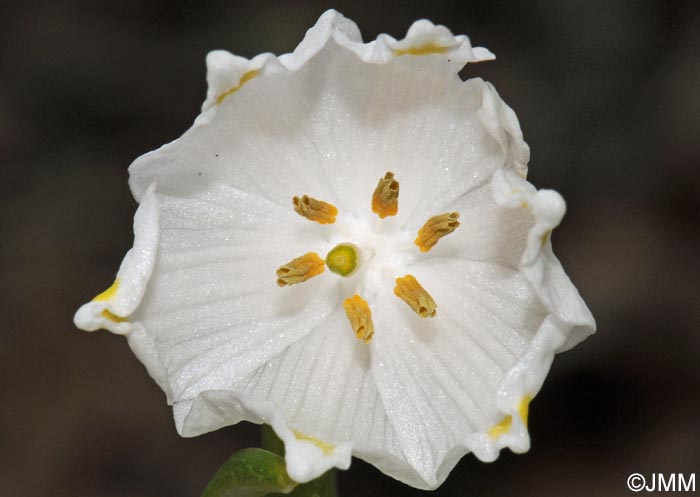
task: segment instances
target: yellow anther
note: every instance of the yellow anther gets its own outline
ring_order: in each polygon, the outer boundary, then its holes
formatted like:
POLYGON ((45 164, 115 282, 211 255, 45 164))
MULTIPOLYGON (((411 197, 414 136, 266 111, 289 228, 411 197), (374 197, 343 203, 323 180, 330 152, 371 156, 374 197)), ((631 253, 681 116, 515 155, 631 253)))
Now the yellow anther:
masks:
POLYGON ((437 243, 439 239, 453 232, 460 224, 457 220, 460 215, 456 212, 446 213, 436 216, 430 218, 418 232, 418 236, 415 240, 415 244, 419 247, 422 252, 427 252, 437 243))
POLYGON ((406 303, 417 314, 423 318, 435 316, 437 306, 435 302, 428 292, 419 284, 415 277, 410 274, 396 279, 396 286, 393 292, 406 303))
POLYGON ((335 447, 334 445, 319 439, 313 436, 305 434, 297 430, 293 430, 294 435, 298 440, 310 442, 320 449, 326 457, 334 453, 335 447))
POLYGON ((278 278, 277 281, 278 286, 282 287, 303 282, 324 272, 325 268, 324 260, 320 258, 315 252, 310 252, 300 257, 296 258, 277 269, 276 274, 278 278))
POLYGON ((356 294, 344 301, 343 305, 351 326, 357 338, 366 344, 370 342, 374 333, 374 329, 370 310, 366 301, 356 294))
POLYGON ((416 55, 439 54, 446 53, 450 48, 441 46, 431 43, 430 43, 425 45, 417 47, 411 47, 407 49, 400 49, 394 50, 395 56, 410 55, 416 55))
POLYGON ((308 219, 323 224, 331 224, 335 222, 335 218, 338 213, 338 209, 333 205, 323 201, 317 200, 306 195, 299 197, 293 197, 293 203, 295 212, 308 219))
POLYGON ((384 177, 380 179, 372 197, 372 211, 377 214, 382 218, 396 215, 398 210, 399 183, 395 180, 393 172, 387 172, 384 177))
POLYGON ((259 75, 260 71, 258 70, 252 70, 244 73, 237 84, 218 95, 216 99, 216 104, 219 105, 230 95, 234 93, 240 89, 243 85, 258 75, 259 75))

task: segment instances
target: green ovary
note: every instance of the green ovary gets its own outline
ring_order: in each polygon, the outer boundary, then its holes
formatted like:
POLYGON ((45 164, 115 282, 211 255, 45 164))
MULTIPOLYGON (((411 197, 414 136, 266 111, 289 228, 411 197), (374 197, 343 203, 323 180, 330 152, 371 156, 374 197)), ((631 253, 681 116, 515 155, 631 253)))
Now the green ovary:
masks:
POLYGON ((326 257, 326 264, 329 270, 332 272, 345 277, 352 275, 361 265, 360 254, 358 247, 350 243, 341 243, 329 251, 326 257))

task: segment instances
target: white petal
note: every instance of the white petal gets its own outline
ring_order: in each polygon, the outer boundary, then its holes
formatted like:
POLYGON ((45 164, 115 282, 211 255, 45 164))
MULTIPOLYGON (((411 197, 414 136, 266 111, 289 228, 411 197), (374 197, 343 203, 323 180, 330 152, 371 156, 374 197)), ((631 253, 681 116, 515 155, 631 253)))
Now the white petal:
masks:
POLYGON ((467 263, 460 260, 430 259, 408 268, 438 303, 437 318, 421 319, 406 305, 388 292, 381 293, 373 307, 375 318, 375 337, 372 343, 373 369, 381 395, 408 462, 415 470, 416 478, 406 482, 422 488, 436 488, 463 454, 475 448, 468 441, 478 433, 484 433, 504 415, 498 403, 497 394, 508 374, 526 353, 545 312, 524 277, 514 270, 483 263, 467 263))
POLYGON ((149 334, 139 322, 131 323, 131 330, 126 336, 130 347, 135 355, 144 365, 150 375, 164 392, 169 403, 172 403, 173 395, 168 378, 168 372, 165 367, 163 359, 160 355, 154 337, 149 334))
POLYGON ((458 229, 438 242, 424 258, 428 259, 439 258, 461 259, 465 261, 477 261, 488 262, 512 268, 519 267, 526 246, 528 235, 534 224, 534 216, 526 209, 509 209, 498 204, 493 197, 491 182, 489 181, 466 193, 453 202, 443 206, 436 212, 458 212, 460 225, 458 229))
POLYGON ((99 295, 92 301, 82 306, 75 315, 74 320, 77 327, 87 331, 93 331, 103 328, 119 334, 128 334, 133 328, 131 319, 123 319, 130 316, 140 303, 153 270, 159 238, 159 212, 154 183, 147 190, 135 215, 134 222, 134 245, 126 254, 118 271, 114 284, 106 291, 99 295))
MULTIPOLYGON (((379 397, 372 373, 368 347, 355 338, 343 310, 339 307, 325 322, 318 326, 302 341, 298 342, 238 383, 233 389, 251 398, 268 400, 278 407, 292 429, 338 447, 352 447, 352 452, 387 472, 404 480, 415 479, 412 469, 403 462, 404 456, 394 429, 388 420, 383 403, 379 397)), ((279 427, 273 426, 279 435, 284 436, 279 427)), ((301 459, 293 464, 303 464, 301 459)))
POLYGON ((323 255, 329 246, 311 242, 319 239, 316 224, 303 219, 292 211, 260 198, 220 185, 210 185, 207 190, 181 197, 159 194, 161 235, 158 258, 146 297, 134 315, 152 339, 168 376, 174 400, 193 399, 202 391, 232 388, 233 383, 310 332, 311 328, 322 321, 337 304, 339 297, 329 289, 335 280, 320 276, 295 287, 280 289, 276 284, 275 269, 290 260, 314 249, 323 255))
POLYGON ((565 342, 559 347, 558 351, 564 351, 574 346, 595 331, 595 320, 578 292, 569 279, 552 250, 551 239, 552 230, 560 223, 566 208, 563 198, 558 193, 551 190, 537 190, 530 183, 509 171, 498 171, 493 175, 492 186, 494 198, 498 204, 510 209, 526 209, 532 212, 535 221, 528 234, 526 249, 523 253, 520 265, 522 273, 526 276, 544 304, 559 324, 567 337, 565 342))
POLYGON ((312 442, 297 438, 284 414, 273 403, 228 390, 209 390, 201 393, 194 400, 180 401, 174 404, 175 421, 179 432, 184 436, 194 436, 210 430, 245 420, 257 423, 270 424, 285 444, 286 471, 293 480, 302 483, 312 480, 334 467, 345 469, 349 468, 351 457, 351 446, 348 442, 336 445, 330 453, 324 451, 312 442))
POLYGON ((160 192, 172 193, 208 180, 223 183, 287 206, 293 195, 308 194, 337 205, 343 213, 365 214, 376 182, 388 170, 394 171, 402 186, 399 223, 408 223, 414 210, 427 212, 468 189, 486 182, 496 168, 510 166, 524 174, 528 151, 512 111, 505 106, 491 86, 477 79, 463 83, 456 74, 466 61, 474 59, 467 37, 454 37, 445 28, 422 21, 415 24, 401 43, 384 36, 372 43, 362 45, 355 25, 335 12, 325 14, 294 53, 276 59, 268 54, 249 61, 218 51, 208 57, 210 89, 209 101, 225 87, 237 88, 180 139, 138 159, 130 168, 132 190, 138 199, 145 185, 157 177, 160 192), (396 55, 397 49, 428 42, 447 44, 462 54, 396 55), (259 70, 259 74, 239 87, 244 73, 259 70))
POLYGON ((175 404, 179 430, 184 436, 192 436, 246 419, 250 421, 270 423, 278 435, 285 441, 287 468, 293 479, 302 482, 315 478, 333 466, 345 469, 349 466, 351 448, 355 445, 360 449, 386 452, 385 428, 386 422, 369 367, 368 350, 355 339, 340 306, 333 313, 317 325, 308 336, 289 347, 231 386, 228 391, 204 391, 193 401, 180 401, 175 404), (302 437, 312 437, 332 449, 324 450, 302 437))
POLYGON ((504 378, 497 393, 496 404, 501 421, 507 415, 511 421, 508 430, 497 437, 493 437, 487 432, 477 432, 466 437, 465 444, 478 458, 486 462, 493 461, 498 457, 500 449, 507 447, 517 453, 526 452, 530 447, 529 433, 521 412, 521 404, 525 402, 526 409, 530 399, 537 394, 549 370, 555 354, 559 350, 566 339, 567 329, 550 314, 541 323, 525 352, 504 378))

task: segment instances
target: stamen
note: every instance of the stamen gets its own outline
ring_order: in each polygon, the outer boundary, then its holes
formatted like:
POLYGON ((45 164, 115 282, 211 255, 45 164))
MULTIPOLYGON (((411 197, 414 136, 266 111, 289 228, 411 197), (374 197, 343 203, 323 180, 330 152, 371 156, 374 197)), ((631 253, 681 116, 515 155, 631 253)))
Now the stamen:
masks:
POLYGON ((360 249, 352 243, 342 243, 330 250, 326 257, 326 264, 329 270, 339 275, 346 277, 355 273, 361 264, 360 249))
POLYGON ((308 219, 323 224, 331 224, 335 222, 335 218, 338 213, 338 209, 333 205, 323 201, 317 200, 306 195, 299 197, 293 197, 294 211, 308 219))
POLYGON ((344 301, 343 305, 351 326, 357 338, 366 344, 370 342, 374 333, 374 329, 370 310, 366 301, 362 299, 359 295, 356 294, 344 301))
POLYGON ((415 277, 410 274, 396 279, 396 286, 394 289, 394 293, 411 307, 414 312, 423 318, 435 316, 437 306, 435 302, 428 292, 419 284, 415 277))
POLYGON ((384 177, 380 179, 372 197, 372 211, 377 214, 383 219, 388 216, 393 216, 397 214, 398 208, 399 184, 394 178, 393 172, 387 172, 384 177))
POLYGON ((291 261, 277 269, 276 274, 278 278, 277 282, 278 286, 282 287, 303 282, 324 272, 325 268, 324 261, 315 252, 310 252, 291 261))
POLYGON ((422 252, 428 252, 437 242, 441 238, 453 232, 460 224, 457 220, 459 217, 459 213, 454 212, 450 213, 446 213, 436 216, 430 218, 418 232, 418 236, 415 240, 415 244, 419 247, 422 252))

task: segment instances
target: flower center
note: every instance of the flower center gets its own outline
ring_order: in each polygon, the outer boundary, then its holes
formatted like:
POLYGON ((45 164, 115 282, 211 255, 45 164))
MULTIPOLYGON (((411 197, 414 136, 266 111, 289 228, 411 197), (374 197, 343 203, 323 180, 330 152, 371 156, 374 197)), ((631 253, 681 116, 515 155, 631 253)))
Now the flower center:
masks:
MULTIPOLYGON (((392 172, 387 172, 378 182, 371 199, 371 211, 379 217, 377 229, 372 230, 364 223, 355 224, 347 218, 338 231, 343 233, 342 239, 350 238, 359 245, 348 242, 339 243, 328 252, 324 261, 313 251, 290 261, 277 270, 277 284, 281 287, 301 283, 324 272, 326 266, 332 272, 345 278, 356 273, 365 262, 367 267, 363 271, 362 282, 357 288, 365 288, 358 293, 365 293, 368 284, 371 298, 373 283, 391 278, 395 280, 394 294, 407 305, 421 318, 436 317, 437 305, 432 297, 413 275, 408 274, 401 276, 401 270, 421 252, 429 252, 441 238, 455 231, 459 226, 459 214, 455 212, 439 214, 430 218, 418 232, 413 244, 405 232, 382 232, 382 219, 396 215, 398 211, 399 183, 392 172)), ((375 330, 369 303, 357 293, 344 300, 343 304, 350 326, 358 339, 364 343, 370 343, 375 330)), ((304 195, 293 199, 294 211, 309 220, 321 224, 334 224, 339 211, 333 204, 304 195)), ((383 285, 377 283, 376 288, 381 289, 383 285)))
POLYGON ((325 263, 330 271, 341 276, 347 277, 355 273, 359 268, 361 264, 361 253, 359 248, 355 245, 351 243, 342 243, 337 245, 327 253, 325 263))

